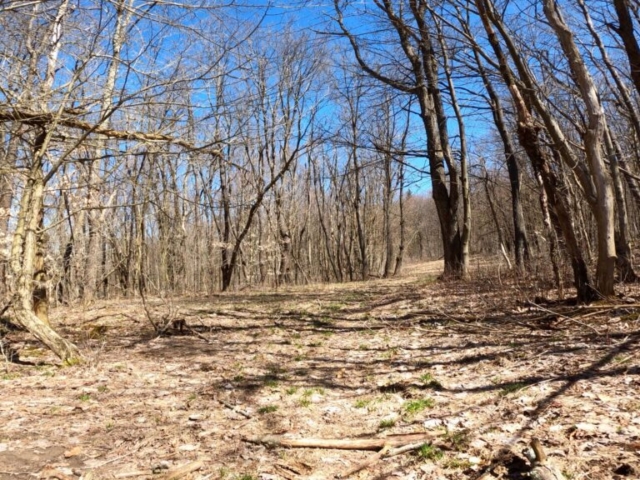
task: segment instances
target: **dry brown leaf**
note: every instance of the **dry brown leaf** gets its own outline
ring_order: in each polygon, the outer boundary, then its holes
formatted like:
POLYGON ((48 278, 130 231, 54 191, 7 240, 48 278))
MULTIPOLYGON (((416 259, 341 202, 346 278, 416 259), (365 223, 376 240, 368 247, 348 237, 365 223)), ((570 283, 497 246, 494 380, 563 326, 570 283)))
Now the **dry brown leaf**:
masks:
POLYGON ((83 450, 81 446, 76 446, 65 452, 64 451, 64 456, 65 458, 69 458, 77 456, 83 453, 83 450))

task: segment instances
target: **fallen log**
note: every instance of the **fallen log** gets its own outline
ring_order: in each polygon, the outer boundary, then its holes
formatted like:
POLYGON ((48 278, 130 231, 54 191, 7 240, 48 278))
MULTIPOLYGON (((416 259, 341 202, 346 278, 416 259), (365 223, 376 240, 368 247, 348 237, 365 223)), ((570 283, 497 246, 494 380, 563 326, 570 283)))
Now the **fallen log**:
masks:
POLYGON ((261 437, 245 437, 244 441, 255 444, 260 444, 272 447, 303 448, 339 449, 348 450, 379 450, 386 446, 391 447, 397 447, 422 441, 427 442, 433 438, 435 434, 421 433, 396 435, 380 438, 344 439, 297 438, 292 438, 276 435, 269 435, 261 437))

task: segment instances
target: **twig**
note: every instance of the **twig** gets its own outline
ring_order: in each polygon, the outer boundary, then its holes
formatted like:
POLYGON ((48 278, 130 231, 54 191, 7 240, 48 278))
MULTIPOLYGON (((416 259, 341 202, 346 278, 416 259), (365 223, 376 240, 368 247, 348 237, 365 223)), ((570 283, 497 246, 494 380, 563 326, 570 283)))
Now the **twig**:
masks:
POLYGON ((579 321, 573 318, 551 310, 541 306, 533 302, 529 302, 530 305, 538 309, 557 316, 562 318, 563 320, 583 326, 591 330, 598 335, 602 335, 597 329, 590 325, 579 321))
POLYGON ((386 458, 399 455, 407 452, 419 449, 426 444, 423 442, 419 442, 417 443, 413 443, 409 444, 393 449, 389 450, 385 456, 386 458))
POLYGON ((143 306, 147 319, 151 324, 156 332, 158 332, 158 328, 159 324, 156 324, 147 305, 147 303, 143 288, 141 286, 139 289, 139 293, 141 297, 143 306))
POLYGON ((352 475, 370 466, 375 464, 381 460, 385 456, 389 450, 389 445, 385 445, 381 450, 373 455, 369 456, 365 461, 349 469, 342 473, 337 475, 337 478, 347 478, 352 475))
POLYGON ((207 343, 210 344, 211 342, 209 339, 202 334, 198 332, 191 327, 185 322, 185 327, 192 333, 203 340, 207 343))
POLYGON ((389 443, 385 444, 381 450, 375 454, 369 457, 363 462, 357 465, 341 474, 338 475, 338 478, 346 478, 360 471, 373 465, 382 459, 398 455, 421 448, 425 444, 424 440, 420 442, 407 444, 391 450, 389 443))
POLYGON ((251 415, 239 409, 235 406, 223 400, 219 399, 218 400, 219 402, 226 407, 250 420, 252 417, 251 415))
POLYGON ((151 471, 147 470, 145 471, 134 471, 117 474, 115 476, 116 479, 129 478, 133 477, 149 475, 151 471))
POLYGON ((420 433, 415 434, 408 434, 384 437, 385 438, 334 439, 302 438, 296 439, 275 435, 269 435, 262 437, 247 437, 242 440, 250 443, 261 444, 273 447, 306 448, 317 448, 351 450, 377 450, 386 446, 393 447, 403 446, 419 441, 423 443, 433 438, 434 434, 420 433))

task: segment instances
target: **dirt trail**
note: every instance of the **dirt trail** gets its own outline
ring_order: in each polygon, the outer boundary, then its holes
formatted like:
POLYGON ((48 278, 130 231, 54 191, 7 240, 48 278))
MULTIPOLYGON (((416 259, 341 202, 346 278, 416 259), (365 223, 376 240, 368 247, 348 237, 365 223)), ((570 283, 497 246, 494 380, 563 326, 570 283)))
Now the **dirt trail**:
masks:
MULTIPOLYGON (((599 305, 581 309, 560 303, 527 304, 542 292, 531 290, 525 279, 499 281, 478 267, 471 282, 436 282, 442 264, 436 262, 409 267, 403 278, 338 285, 322 285, 218 295, 209 299, 154 300, 151 315, 185 319, 189 329, 154 338, 142 305, 136 300, 106 302, 87 309, 58 309, 53 312, 54 323, 81 346, 89 361, 83 366, 60 367, 52 356, 22 332, 10 331, 6 337, 19 351, 21 364, 5 364, 0 376, 0 479, 57 478, 159 478, 170 469, 203 458, 203 468, 183 478, 208 479, 332 478, 366 459, 372 452, 334 450, 269 448, 244 442, 242 438, 281 433, 295 438, 350 438, 422 432, 433 434, 434 442, 417 452, 386 459, 357 474, 355 478, 442 479, 473 479, 494 461, 494 478, 522 478, 527 467, 519 453, 533 436, 541 439, 550 457, 562 467, 568 479, 640 478, 640 319, 640 305, 599 305), (505 447, 514 452, 506 461, 497 461, 505 447)), ((640 292, 625 290, 628 295, 640 299, 640 292)))

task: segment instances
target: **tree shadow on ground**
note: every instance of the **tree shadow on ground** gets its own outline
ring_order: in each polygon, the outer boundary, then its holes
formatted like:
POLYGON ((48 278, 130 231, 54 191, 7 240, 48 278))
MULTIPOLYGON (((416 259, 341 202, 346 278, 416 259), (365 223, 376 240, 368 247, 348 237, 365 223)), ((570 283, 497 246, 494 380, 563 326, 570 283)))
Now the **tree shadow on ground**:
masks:
MULTIPOLYGON (((529 420, 514 436, 524 440, 552 404, 579 382, 626 375, 640 375, 640 367, 612 364, 617 356, 635 349, 640 338, 640 330, 610 331, 599 326, 588 328, 567 320, 558 327, 551 326, 544 320, 548 314, 581 319, 585 312, 564 304, 545 304, 551 314, 511 300, 501 308, 491 303, 501 292, 491 292, 491 300, 480 296, 476 310, 458 307, 476 288, 455 282, 451 287, 440 285, 432 289, 447 300, 431 307, 424 299, 424 292, 417 287, 405 288, 399 294, 391 289, 379 289, 381 298, 363 293, 345 300, 343 292, 304 295, 298 303, 296 293, 259 295, 256 302, 241 295, 220 296, 221 305, 205 306, 189 301, 183 312, 190 328, 182 333, 171 331, 159 339, 147 324, 121 335, 106 338, 120 348, 136 348, 136 354, 155 362, 167 360, 188 364, 195 360, 222 367, 212 371, 203 389, 215 396, 231 395, 235 401, 256 404, 260 398, 282 388, 323 389, 339 392, 346 398, 367 394, 393 393, 409 400, 431 390, 453 394, 494 393, 485 402, 495 402, 512 393, 544 382, 552 387, 526 414, 529 420), (459 369, 477 370, 479 377, 473 384, 461 384, 452 379, 459 369), (502 378, 497 374, 516 361, 529 367, 516 377, 502 378), (435 371, 442 372, 437 384, 419 381, 421 374, 435 371), (253 366, 251 374, 232 367, 235 363, 253 366), (541 357, 550 360, 543 368, 536 365, 541 357), (407 378, 399 380, 391 376, 400 372, 407 378), (153 339, 153 348, 140 348, 153 339), (400 304, 404 310, 394 311, 400 304)), ((637 308, 620 305, 613 312, 626 315, 639 312, 637 308)), ((512 468, 511 478, 519 478, 516 466, 512 468)), ((167 372, 168 376, 184 374, 167 372)))

